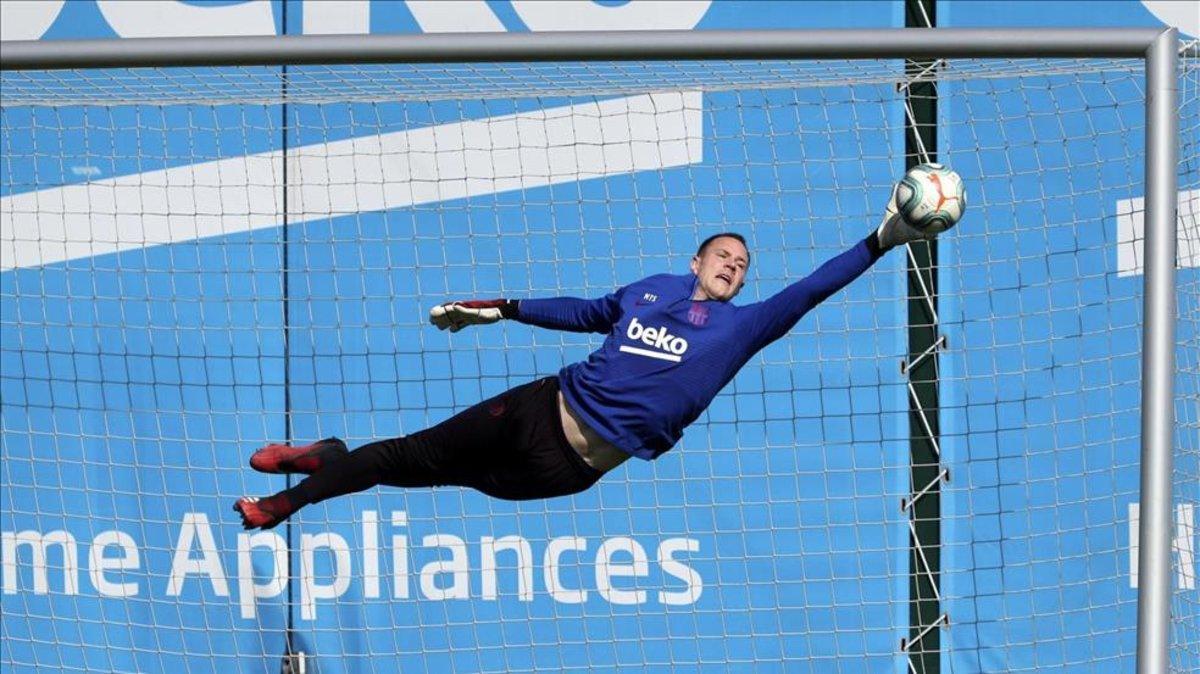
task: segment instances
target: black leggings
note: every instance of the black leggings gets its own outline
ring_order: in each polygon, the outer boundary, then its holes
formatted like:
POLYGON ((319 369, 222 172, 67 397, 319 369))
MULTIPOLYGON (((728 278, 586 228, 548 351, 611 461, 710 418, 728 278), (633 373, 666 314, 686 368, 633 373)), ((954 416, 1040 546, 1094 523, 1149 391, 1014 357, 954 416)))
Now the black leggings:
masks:
POLYGON ((557 377, 548 377, 517 387, 482 402, 426 430, 407 436, 366 444, 301 481, 297 487, 308 503, 316 503, 335 496, 361 491, 379 484, 401 487, 464 486, 505 500, 530 500, 573 494, 590 488, 604 473, 589 466, 567 442, 559 414, 557 377))

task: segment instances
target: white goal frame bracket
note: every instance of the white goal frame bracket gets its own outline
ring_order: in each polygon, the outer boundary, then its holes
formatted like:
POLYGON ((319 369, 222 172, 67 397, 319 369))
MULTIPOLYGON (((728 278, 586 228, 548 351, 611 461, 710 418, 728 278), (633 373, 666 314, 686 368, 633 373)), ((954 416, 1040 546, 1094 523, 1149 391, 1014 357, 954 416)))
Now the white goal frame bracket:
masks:
POLYGON ((77 68, 282 65, 378 63, 596 61, 818 59, 893 59, 1083 57, 1144 58, 1146 71, 1145 276, 1142 371, 1139 567, 1137 661, 1139 674, 1166 672, 1169 666, 1172 451, 1174 425, 1176 222, 1178 120, 1176 76, 1180 53, 1176 28, 1042 29, 974 29, 898 28, 870 30, 695 31, 655 31, 488 34, 285 36, 5 42, 0 53, 0 70, 39 70, 77 68))

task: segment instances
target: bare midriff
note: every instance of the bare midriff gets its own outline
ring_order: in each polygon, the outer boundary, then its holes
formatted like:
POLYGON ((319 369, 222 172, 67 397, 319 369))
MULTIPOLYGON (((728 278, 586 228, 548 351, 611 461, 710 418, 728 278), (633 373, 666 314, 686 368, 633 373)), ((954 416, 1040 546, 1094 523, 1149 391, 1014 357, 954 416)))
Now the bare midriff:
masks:
POLYGON ((558 394, 558 403, 563 429, 569 443, 586 463, 597 470, 607 472, 627 460, 630 455, 599 436, 566 402, 560 390, 558 394))

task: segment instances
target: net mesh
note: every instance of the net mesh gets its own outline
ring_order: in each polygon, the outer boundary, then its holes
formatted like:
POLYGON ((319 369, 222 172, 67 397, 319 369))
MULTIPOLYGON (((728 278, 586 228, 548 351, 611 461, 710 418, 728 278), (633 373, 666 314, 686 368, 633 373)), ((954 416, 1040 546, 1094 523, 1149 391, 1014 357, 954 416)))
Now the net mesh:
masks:
MULTIPOLYGON (((247 454, 265 441, 341 436, 351 445, 417 431, 492 395, 587 357, 601 338, 505 324, 445 335, 425 324, 428 307, 451 298, 597 296, 653 273, 684 273, 699 240, 720 230, 745 233, 754 261, 740 304, 765 299, 870 232, 904 163, 904 62, 490 64, 3 73, 0 121, 0 388, 4 666, 6 670, 275 671, 287 643, 323 672, 778 668, 790 671, 904 671, 909 665, 909 513, 909 412, 906 256, 895 251, 750 361, 672 451, 653 463, 630 461, 578 496, 513 504, 457 488, 369 491, 307 508, 285 529, 246 535, 229 507, 239 495, 272 493, 288 483, 245 468, 247 454)), ((947 672, 1131 669, 1136 645, 1135 505, 1138 501, 1144 92, 1140 61, 958 60, 938 63, 940 159, 962 174, 969 190, 967 218, 938 243, 938 316, 949 346, 939 354, 941 461, 952 477, 941 486, 940 643, 947 672)), ((1200 667, 1194 524, 1200 496, 1200 394, 1197 62, 1181 65, 1180 253, 1171 668, 1184 673, 1200 667)))
MULTIPOLYGON (((788 90, 871 85, 898 86, 911 81, 897 74, 904 71, 899 61, 824 60, 820 61, 759 61, 584 62, 420 64, 363 64, 324 66, 289 66, 285 76, 279 67, 195 68, 148 68, 5 72, 6 93, 26 104, 53 106, 144 104, 148 99, 160 104, 247 104, 372 102, 499 99, 565 96, 595 97, 689 89, 724 91, 776 89, 788 90)), ((1142 72, 1143 62, 1139 59, 1081 61, 1076 59, 981 59, 973 60, 938 60, 936 72, 922 73, 924 78, 945 81, 1065 73, 1073 76, 1121 71, 1142 72)))
POLYGON ((1200 664, 1200 563, 1197 554, 1200 517, 1200 278, 1195 271, 1200 264, 1200 111, 1200 42, 1193 40, 1186 55, 1181 57, 1180 99, 1180 197, 1178 205, 1180 237, 1177 255, 1182 269, 1177 282, 1178 319, 1177 402, 1175 409, 1177 430, 1173 491, 1175 503, 1174 567, 1177 571, 1172 599, 1171 666, 1185 671, 1200 664))

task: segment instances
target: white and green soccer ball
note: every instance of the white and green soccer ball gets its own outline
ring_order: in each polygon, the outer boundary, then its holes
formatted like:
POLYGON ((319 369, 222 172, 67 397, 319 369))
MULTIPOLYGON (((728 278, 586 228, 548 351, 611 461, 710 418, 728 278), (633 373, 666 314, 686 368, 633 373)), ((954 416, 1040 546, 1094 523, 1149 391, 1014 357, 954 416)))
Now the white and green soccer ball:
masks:
POLYGON ((936 163, 924 163, 916 166, 909 170, 901 180, 896 193, 896 208, 907 223, 916 229, 927 232, 938 233, 948 230, 960 220, 966 208, 966 192, 961 177, 951 169, 936 163))

